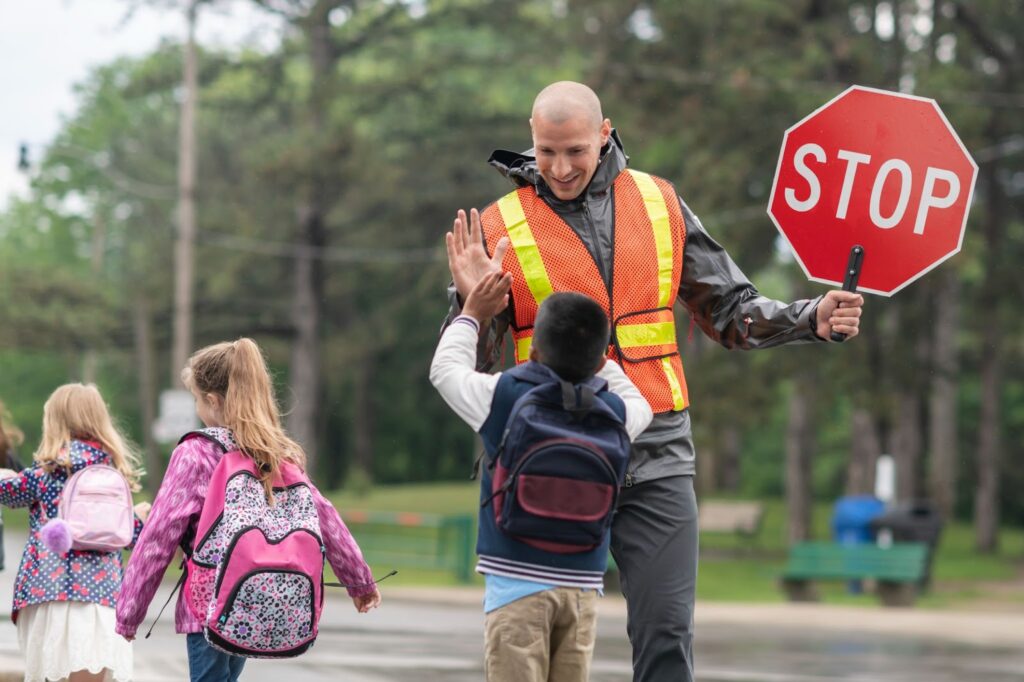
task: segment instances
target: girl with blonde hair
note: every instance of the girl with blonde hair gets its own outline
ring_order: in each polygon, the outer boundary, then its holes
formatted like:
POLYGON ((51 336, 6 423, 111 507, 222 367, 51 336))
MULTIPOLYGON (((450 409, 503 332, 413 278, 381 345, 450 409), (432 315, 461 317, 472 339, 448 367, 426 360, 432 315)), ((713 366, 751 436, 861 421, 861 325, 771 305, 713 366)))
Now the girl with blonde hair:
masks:
MULTIPOLYGON (((25 681, 66 680, 73 682, 132 679, 132 653, 130 647, 114 633, 115 607, 122 576, 121 551, 53 550, 43 542, 41 530, 47 519, 57 518, 59 501, 66 482, 74 473, 93 465, 112 465, 137 489, 140 473, 134 452, 113 423, 104 400, 94 385, 68 384, 57 388, 44 405, 42 440, 33 457, 33 465, 19 473, 7 469, 0 471, 0 505, 30 508, 29 537, 14 586, 12 617, 18 628, 18 639, 26 660, 25 681)), ((136 505, 135 538, 139 532, 149 504, 136 505)))
MULTIPOLYGON (((283 430, 271 380, 262 354, 254 340, 243 338, 206 347, 193 354, 182 373, 182 380, 195 396, 198 415, 207 428, 200 432, 185 435, 173 452, 145 530, 127 567, 117 611, 117 631, 127 639, 133 639, 177 546, 182 546, 191 556, 197 527, 212 474, 225 452, 240 452, 254 460, 267 500, 273 500, 273 483, 285 467, 305 468, 305 451, 283 430)), ((382 599, 360 550, 335 508, 311 485, 312 496, 328 561, 341 582, 345 584, 357 610, 362 614, 379 605, 382 599)), ((202 621, 181 593, 176 604, 176 632, 186 635, 191 679, 207 682, 232 682, 238 679, 246 659, 215 649, 204 638, 202 621)))

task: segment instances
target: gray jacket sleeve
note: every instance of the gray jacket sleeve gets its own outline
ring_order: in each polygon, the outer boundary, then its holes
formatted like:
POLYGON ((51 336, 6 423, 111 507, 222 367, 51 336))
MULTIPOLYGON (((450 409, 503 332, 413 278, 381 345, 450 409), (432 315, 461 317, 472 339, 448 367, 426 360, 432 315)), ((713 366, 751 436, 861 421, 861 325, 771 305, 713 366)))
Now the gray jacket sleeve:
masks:
POLYGON ((696 216, 680 198, 686 226, 683 270, 678 295, 681 302, 691 314, 695 322, 708 337, 728 348, 755 349, 795 342, 824 341, 814 332, 812 321, 821 297, 796 301, 788 304, 762 296, 726 252, 704 229, 696 216))
MULTIPOLYGON (((511 315, 509 307, 491 320, 489 324, 481 327, 480 335, 477 347, 477 355, 476 370, 484 373, 502 365, 502 351, 505 335, 510 325, 511 315)), ((450 307, 441 329, 442 333, 462 311, 462 303, 459 299, 454 283, 450 283, 447 290, 450 307)))

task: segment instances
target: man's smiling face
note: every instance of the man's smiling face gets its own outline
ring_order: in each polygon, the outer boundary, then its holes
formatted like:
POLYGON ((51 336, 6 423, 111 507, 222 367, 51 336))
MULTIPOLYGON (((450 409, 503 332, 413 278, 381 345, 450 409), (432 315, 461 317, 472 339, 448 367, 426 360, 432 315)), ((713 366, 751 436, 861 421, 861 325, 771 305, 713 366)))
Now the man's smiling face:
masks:
POLYGON ((535 113, 531 121, 535 156, 539 173, 556 197, 562 200, 572 200, 582 194, 592 178, 599 163, 601 150, 608 140, 611 128, 609 120, 605 119, 599 125, 595 125, 592 119, 582 115, 572 116, 558 123, 535 113))

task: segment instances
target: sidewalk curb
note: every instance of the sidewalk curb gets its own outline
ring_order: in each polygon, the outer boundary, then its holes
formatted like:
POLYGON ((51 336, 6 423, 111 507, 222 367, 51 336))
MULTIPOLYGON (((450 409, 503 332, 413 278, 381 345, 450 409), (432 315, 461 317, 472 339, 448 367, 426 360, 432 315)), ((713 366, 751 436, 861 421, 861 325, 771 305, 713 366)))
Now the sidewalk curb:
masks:
MULTIPOLYGON (((697 602, 695 609, 696 627, 720 625, 803 629, 812 632, 816 630, 927 638, 956 643, 980 646, 1024 648, 1024 615, 999 611, 974 611, 844 606, 838 605, 795 603, 755 603, 697 602)), ((483 588, 478 586, 466 587, 413 587, 397 586, 383 590, 385 609, 389 600, 474 608, 482 608, 483 588)), ((607 592, 597 604, 601 618, 626 618, 626 602, 618 592, 607 592)))

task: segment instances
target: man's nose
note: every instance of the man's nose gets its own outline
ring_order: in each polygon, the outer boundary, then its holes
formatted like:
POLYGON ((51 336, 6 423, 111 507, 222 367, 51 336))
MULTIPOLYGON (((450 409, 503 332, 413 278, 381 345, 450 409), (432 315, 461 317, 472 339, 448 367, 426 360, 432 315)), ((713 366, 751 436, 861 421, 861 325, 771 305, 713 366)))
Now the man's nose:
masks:
POLYGON ((568 175, 571 168, 568 160, 565 156, 557 155, 553 162, 552 169, 554 175, 560 179, 564 178, 568 175))

